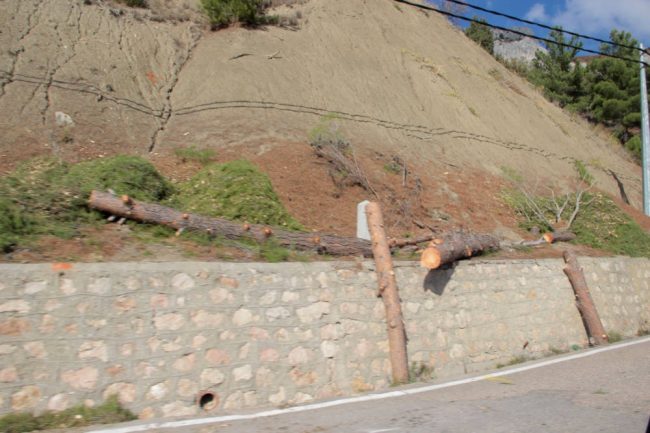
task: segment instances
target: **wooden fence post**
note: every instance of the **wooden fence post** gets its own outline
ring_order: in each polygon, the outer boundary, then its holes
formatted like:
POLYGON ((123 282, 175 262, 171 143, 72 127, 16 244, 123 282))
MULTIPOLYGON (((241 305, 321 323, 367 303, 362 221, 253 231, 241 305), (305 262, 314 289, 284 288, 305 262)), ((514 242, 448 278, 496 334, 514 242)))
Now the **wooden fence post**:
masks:
POLYGON ((378 295, 382 297, 386 311, 386 315, 393 383, 398 384, 408 383, 409 378, 406 339, 406 335, 404 326, 399 295, 389 246, 384 229, 383 220, 379 204, 371 201, 366 208, 366 212, 371 239, 379 289, 378 295))
POLYGON ((566 250, 563 255, 566 265, 564 271, 572 285, 576 299, 576 304, 584 323, 588 336, 595 346, 608 343, 608 338, 598 314, 597 310, 590 295, 589 289, 587 285, 583 270, 579 265, 575 254, 566 250))

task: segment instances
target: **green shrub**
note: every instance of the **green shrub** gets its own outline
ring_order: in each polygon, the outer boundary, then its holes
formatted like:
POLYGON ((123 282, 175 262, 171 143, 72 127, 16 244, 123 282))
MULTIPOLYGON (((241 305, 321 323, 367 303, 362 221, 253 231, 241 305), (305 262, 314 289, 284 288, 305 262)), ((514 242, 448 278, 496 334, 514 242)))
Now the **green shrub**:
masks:
POLYGON ((596 193, 585 199, 594 201, 579 213, 571 229, 577 234, 576 242, 582 244, 612 252, 612 253, 636 257, 641 256, 650 258, 650 235, 643 230, 639 225, 626 214, 610 199, 602 194, 596 193))
POLYGON ((109 424, 130 421, 137 418, 134 414, 120 405, 116 396, 110 396, 105 403, 99 406, 90 408, 82 405, 76 406, 61 412, 47 412, 38 416, 22 413, 14 413, 6 415, 0 418, 0 431, 6 433, 20 433, 51 429, 64 429, 87 426, 97 424, 109 424))
POLYGON ((288 260, 290 256, 290 251, 280 245, 274 239, 270 239, 260 245, 260 255, 267 261, 272 263, 283 262, 288 260))
POLYGON ((298 230, 303 227, 287 213, 275 192, 268 177, 248 161, 234 161, 223 164, 211 164, 205 167, 190 180, 178 186, 178 194, 172 198, 171 204, 186 211, 198 213, 204 215, 278 226, 298 230))
POLYGON ((213 29, 224 27, 234 23, 239 22, 251 26, 261 25, 267 23, 263 11, 263 0, 201 0, 201 5, 203 10, 209 19, 213 29))
POLYGON ((85 206, 91 189, 112 189, 119 194, 127 194, 137 199, 152 201, 160 201, 172 192, 171 186, 155 169, 150 163, 139 157, 127 156, 117 156, 109 158, 80 163, 72 166, 52 158, 37 158, 21 164, 11 173, 0 180, 0 196, 4 197, 3 206, 8 210, 0 225, 12 229, 2 236, 2 248, 6 249, 20 240, 21 236, 49 234, 65 238, 74 235, 79 225, 97 220, 99 213, 90 210, 85 206))
POLYGON ((32 229, 33 221, 22 211, 20 207, 9 200, 4 198, 0 198, 0 251, 5 252, 9 251, 11 247, 18 243, 20 236, 28 233, 32 229))
POLYGON ((642 158, 642 141, 640 136, 636 135, 631 138, 625 143, 625 147, 639 162, 642 158))
POLYGON ((130 7, 147 8, 148 6, 147 1, 145 0, 118 0, 118 2, 122 3, 130 7))
POLYGON ((151 163, 140 157, 124 155, 119 155, 113 157, 93 160, 77 164, 71 167, 65 178, 66 183, 75 196, 85 202, 93 189, 103 190, 111 189, 117 194, 126 194, 135 199, 146 201, 159 201, 169 196, 173 190, 171 185, 156 169, 151 163))
POLYGON ((212 161, 216 156, 216 152, 212 149, 199 149, 194 146, 189 146, 191 147, 177 148, 174 150, 174 154, 184 162, 188 161, 197 162, 203 165, 205 165, 212 161))

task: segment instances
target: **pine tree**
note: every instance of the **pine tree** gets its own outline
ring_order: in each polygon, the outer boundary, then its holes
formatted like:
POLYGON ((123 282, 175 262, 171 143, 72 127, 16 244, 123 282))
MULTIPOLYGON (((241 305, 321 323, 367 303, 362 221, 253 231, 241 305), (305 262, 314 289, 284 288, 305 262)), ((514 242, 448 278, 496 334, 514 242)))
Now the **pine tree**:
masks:
POLYGON ((465 30, 465 34, 471 39, 483 48, 488 52, 493 55, 494 53, 494 36, 491 30, 484 24, 488 23, 485 20, 475 16, 473 19, 478 21, 481 23, 472 22, 469 27, 465 30))
POLYGON ((549 38, 557 43, 545 43, 547 52, 538 51, 533 62, 530 79, 533 83, 543 88, 545 96, 550 100, 555 101, 564 106, 577 103, 584 92, 583 88, 582 71, 575 64, 575 58, 582 44, 575 35, 568 42, 565 38, 561 26, 550 32, 549 38), (570 48, 563 45, 570 45, 577 48, 570 48))

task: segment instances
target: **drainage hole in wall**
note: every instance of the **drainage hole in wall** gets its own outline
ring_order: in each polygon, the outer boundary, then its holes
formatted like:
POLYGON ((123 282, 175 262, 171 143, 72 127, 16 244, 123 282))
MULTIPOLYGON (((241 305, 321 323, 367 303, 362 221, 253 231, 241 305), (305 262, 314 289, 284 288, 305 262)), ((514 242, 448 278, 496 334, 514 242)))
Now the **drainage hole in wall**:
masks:
POLYGON ((212 392, 204 392, 199 394, 198 401, 200 408, 206 411, 210 411, 218 406, 219 400, 218 396, 212 392))

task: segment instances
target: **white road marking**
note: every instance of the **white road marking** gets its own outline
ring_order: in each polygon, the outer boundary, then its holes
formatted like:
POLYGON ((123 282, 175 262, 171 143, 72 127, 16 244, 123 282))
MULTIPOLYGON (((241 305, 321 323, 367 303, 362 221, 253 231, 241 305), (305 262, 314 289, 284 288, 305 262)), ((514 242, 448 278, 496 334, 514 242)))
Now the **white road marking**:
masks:
POLYGON ((389 432, 393 431, 400 430, 399 428, 391 428, 387 429, 383 429, 371 430, 366 431, 366 433, 380 433, 389 432))
MULTIPOLYGON (((505 376, 591 356, 601 353, 650 342, 650 336, 632 341, 594 349, 587 350, 583 352, 523 366, 517 368, 505 369, 499 372, 438 384, 403 390, 397 390, 383 393, 371 394, 325 402, 287 408, 270 410, 250 414, 232 415, 211 417, 165 422, 159 422, 89 431, 86 433, 129 433, 142 432, 157 429, 164 429, 186 427, 234 421, 243 421, 315 410, 344 405, 418 394, 480 381, 496 377, 505 376)), ((377 432, 390 430, 377 430, 377 432)))

